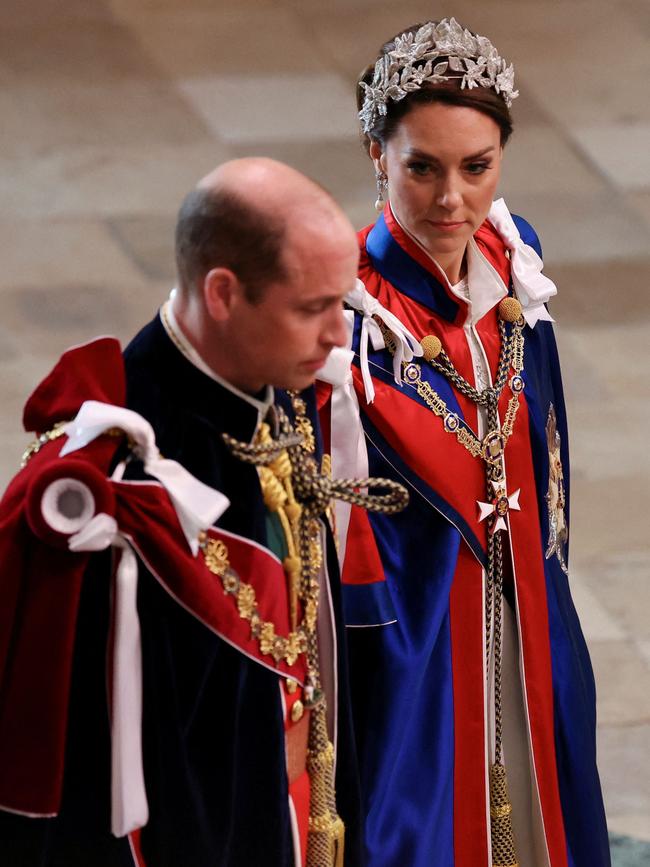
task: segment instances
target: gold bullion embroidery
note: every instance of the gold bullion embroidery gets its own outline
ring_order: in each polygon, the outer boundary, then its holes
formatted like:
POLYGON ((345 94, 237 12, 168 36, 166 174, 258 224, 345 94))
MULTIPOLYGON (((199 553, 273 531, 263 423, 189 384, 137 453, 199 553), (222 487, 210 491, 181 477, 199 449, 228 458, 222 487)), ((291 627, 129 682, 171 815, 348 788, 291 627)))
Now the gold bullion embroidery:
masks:
POLYGON ((547 420, 546 429, 549 463, 549 480, 546 500, 548 508, 549 528, 549 537, 545 555, 547 559, 556 556, 563 571, 568 574, 565 554, 568 537, 568 527, 566 523, 565 508, 566 503, 563 470, 561 458, 561 438, 557 428, 557 418, 553 404, 551 403, 547 420))
POLYGON ((230 565, 227 547, 221 540, 206 539, 201 546, 205 563, 209 571, 221 578, 224 593, 234 597, 240 617, 249 622, 251 635, 257 642, 263 655, 272 656, 276 663, 283 660, 289 665, 293 665, 297 659, 299 654, 306 651, 306 638, 301 628, 292 632, 286 637, 276 634, 274 623, 263 621, 258 608, 255 591, 252 585, 242 581, 230 565))

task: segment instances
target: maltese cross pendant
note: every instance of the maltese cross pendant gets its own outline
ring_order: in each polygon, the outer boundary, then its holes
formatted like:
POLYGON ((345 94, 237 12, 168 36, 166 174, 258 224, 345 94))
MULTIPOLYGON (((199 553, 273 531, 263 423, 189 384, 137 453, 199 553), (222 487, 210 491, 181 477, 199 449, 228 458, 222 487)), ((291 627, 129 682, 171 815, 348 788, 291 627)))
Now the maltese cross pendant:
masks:
POLYGON ((518 511, 522 510, 519 504, 520 488, 510 495, 507 495, 506 490, 498 485, 498 483, 492 482, 494 493, 494 499, 489 503, 477 501, 479 509, 479 523, 494 514, 495 518, 490 528, 490 533, 493 534, 500 530, 507 530, 506 517, 511 509, 518 511))

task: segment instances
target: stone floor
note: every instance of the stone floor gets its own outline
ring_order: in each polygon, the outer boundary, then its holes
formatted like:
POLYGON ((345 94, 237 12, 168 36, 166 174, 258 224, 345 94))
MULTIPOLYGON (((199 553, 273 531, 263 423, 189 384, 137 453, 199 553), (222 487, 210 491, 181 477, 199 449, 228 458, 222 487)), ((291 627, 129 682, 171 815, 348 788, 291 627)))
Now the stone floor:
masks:
MULTIPOLYGON (((154 312, 173 281, 170 236, 177 204, 193 182, 225 157, 266 153, 302 168, 331 189, 359 227, 373 218, 373 175, 357 142, 352 90, 357 73, 384 39, 402 27, 431 15, 432 3, 413 0, 126 0, 3 0, 0 24, 0 234, 2 249, 0 276, 0 488, 13 472, 27 438, 18 425, 23 399, 66 346, 103 332, 125 339, 154 312)), ((453 14, 493 40, 516 65, 521 96, 515 104, 516 135, 508 148, 502 191, 512 210, 525 215, 541 233, 548 272, 561 289, 553 307, 563 358, 571 423, 573 475, 572 584, 592 653, 598 682, 600 762, 611 830, 650 842, 650 542, 647 503, 650 469, 645 433, 650 423, 650 305, 650 0, 455 0, 439 0, 436 14, 453 14)), ((621 836, 614 846, 619 865, 650 863, 649 853, 621 836)))

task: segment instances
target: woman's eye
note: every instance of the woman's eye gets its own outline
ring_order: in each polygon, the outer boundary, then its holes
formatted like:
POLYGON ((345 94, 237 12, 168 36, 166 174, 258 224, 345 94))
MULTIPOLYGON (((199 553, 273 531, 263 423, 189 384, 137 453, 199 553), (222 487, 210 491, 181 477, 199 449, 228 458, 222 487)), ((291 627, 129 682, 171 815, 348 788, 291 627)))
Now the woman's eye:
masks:
POLYGON ((424 162, 412 162, 408 164, 408 169, 413 173, 417 175, 424 175, 428 174, 431 170, 431 164, 424 162))
POLYGON ((467 165, 466 169, 470 174, 474 174, 476 175, 484 173, 488 169, 490 168, 490 164, 486 162, 475 162, 467 165))

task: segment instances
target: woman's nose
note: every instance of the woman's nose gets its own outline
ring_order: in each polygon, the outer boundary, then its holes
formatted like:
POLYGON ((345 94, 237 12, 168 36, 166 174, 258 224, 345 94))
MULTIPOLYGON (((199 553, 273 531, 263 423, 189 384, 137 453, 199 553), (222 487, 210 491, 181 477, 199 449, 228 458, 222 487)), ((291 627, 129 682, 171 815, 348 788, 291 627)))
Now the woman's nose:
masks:
POLYGON ((441 186, 436 197, 436 205, 450 212, 456 209, 462 205, 462 196, 456 185, 450 180, 441 186))

